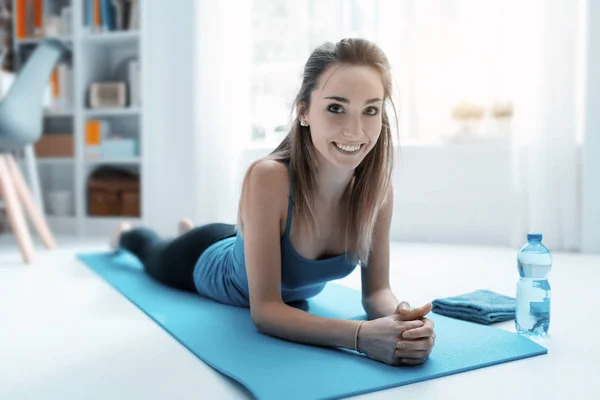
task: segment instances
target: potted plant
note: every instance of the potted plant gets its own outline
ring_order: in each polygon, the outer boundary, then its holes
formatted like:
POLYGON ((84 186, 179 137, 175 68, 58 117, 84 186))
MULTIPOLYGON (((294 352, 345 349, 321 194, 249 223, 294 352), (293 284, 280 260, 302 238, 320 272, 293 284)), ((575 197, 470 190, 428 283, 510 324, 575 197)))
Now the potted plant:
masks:
POLYGON ((461 100, 452 107, 451 113, 452 119, 457 123, 457 128, 453 134, 454 138, 463 139, 467 139, 480 133, 480 129, 481 121, 484 115, 484 107, 472 101, 465 100, 461 100))
POLYGON ((492 118, 492 134, 499 136, 509 136, 511 129, 511 124, 513 113, 513 106, 511 102, 505 101, 503 102, 497 101, 492 104, 490 111, 492 118))

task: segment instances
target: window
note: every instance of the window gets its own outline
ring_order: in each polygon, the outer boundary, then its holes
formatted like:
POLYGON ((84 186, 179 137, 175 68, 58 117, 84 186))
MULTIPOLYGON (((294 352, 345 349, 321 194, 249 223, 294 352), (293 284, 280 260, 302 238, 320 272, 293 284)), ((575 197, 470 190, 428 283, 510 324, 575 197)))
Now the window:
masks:
POLYGON ((409 107, 410 130, 413 138, 426 142, 450 140, 471 140, 499 136, 508 136, 512 109, 511 103, 513 91, 515 58, 513 52, 519 32, 515 32, 515 24, 510 22, 516 11, 516 2, 509 0, 425 0, 427 1, 408 1, 409 6, 405 9, 410 29, 406 57, 410 66, 405 78, 410 97, 405 105, 409 107))
POLYGON ((402 141, 436 142, 450 137, 458 132, 481 136, 492 130, 489 122, 510 115, 511 79, 511 44, 514 37, 508 18, 514 9, 514 1, 437 0, 253 0, 252 98, 253 128, 250 140, 276 144, 286 135, 293 114, 292 103, 300 86, 303 66, 311 51, 325 41, 336 41, 343 37, 357 36, 372 40, 382 48, 392 63, 395 82, 394 101, 398 111, 400 136, 402 141))

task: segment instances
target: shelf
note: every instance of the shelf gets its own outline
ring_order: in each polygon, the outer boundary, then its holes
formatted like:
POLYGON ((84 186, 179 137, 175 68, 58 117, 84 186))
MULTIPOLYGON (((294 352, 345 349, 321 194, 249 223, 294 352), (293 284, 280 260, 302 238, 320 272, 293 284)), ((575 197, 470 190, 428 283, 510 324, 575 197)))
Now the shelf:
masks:
POLYGON ((74 158, 72 157, 37 157, 36 160, 40 165, 64 165, 73 164, 74 162, 74 158))
POLYGON ((140 217, 120 216, 112 216, 102 217, 86 216, 84 219, 85 230, 84 234, 91 236, 103 236, 107 238, 107 243, 111 236, 115 231, 119 224, 123 222, 127 222, 133 227, 142 225, 142 220, 140 217))
POLYGON ((140 114, 140 107, 127 107, 125 108, 117 108, 95 109, 88 109, 84 111, 86 117, 105 117, 128 116, 134 116, 140 114))
POLYGON ((70 118, 74 115, 73 111, 69 110, 61 111, 60 109, 59 111, 45 110, 44 113, 44 118, 70 118))
POLYGON ((68 35, 62 35, 58 36, 38 37, 31 37, 23 39, 18 39, 15 41, 17 45, 29 45, 36 44, 45 39, 57 39, 63 42, 68 43, 72 42, 72 36, 68 35))
POLYGON ((102 223, 102 222, 109 223, 116 223, 125 221, 126 222, 138 222, 141 220, 140 217, 111 215, 112 216, 91 216, 87 215, 85 219, 93 222, 97 222, 102 223))
POLYGON ((127 43, 127 44, 136 42, 139 38, 139 31, 135 30, 130 31, 123 31, 101 32, 91 32, 86 34, 83 38, 85 42, 89 43, 108 44, 113 45, 111 44, 127 43))
MULTIPOLYGON (((128 165, 141 163, 141 157, 130 157, 132 158, 116 159, 92 160, 84 160, 84 164, 94 165, 107 164, 128 165)), ((38 164, 43 165, 69 165, 75 163, 75 159, 72 157, 37 157, 36 160, 38 164)), ((24 160, 19 159, 19 162, 24 163, 24 160)))
MULTIPOLYGON (((52 232, 56 234, 81 235, 100 235, 109 239, 119 222, 130 222, 133 226, 143 224, 146 218, 123 216, 97 217, 88 215, 88 181, 90 174, 101 167, 111 167, 139 176, 140 188, 145 184, 142 170, 146 163, 139 146, 145 140, 143 118, 145 110, 141 102, 126 103, 125 107, 92 108, 88 104, 90 84, 115 79, 127 82, 128 70, 126 60, 137 59, 143 67, 146 50, 142 48, 144 38, 141 29, 110 31, 91 28, 85 24, 86 1, 72 0, 56 2, 52 0, 48 11, 54 13, 68 4, 72 7, 68 25, 72 30, 58 28, 45 35, 30 33, 29 37, 13 40, 15 65, 20 68, 39 44, 48 39, 61 41, 70 51, 62 60, 71 66, 70 102, 45 102, 42 115, 45 135, 72 134, 71 153, 63 152, 39 153, 46 156, 59 155, 70 155, 66 157, 36 157, 35 162, 45 203, 44 211, 52 232), (110 126, 109 132, 129 140, 122 148, 117 144, 114 149, 109 147, 93 149, 87 147, 88 140, 86 123, 91 120, 106 120, 110 126), (52 190, 68 190, 71 194, 70 214, 65 216, 49 214, 52 209, 46 196, 52 190), (135 140, 135 152, 132 144, 135 140)), ((18 161, 23 173, 27 172, 28 160, 20 151, 18 161)), ((145 83, 140 74, 138 84, 141 89, 145 83)), ((140 9, 140 18, 144 12, 140 9)))
MULTIPOLYGON (((126 222, 134 226, 141 226, 143 221, 140 217, 120 216, 99 217, 87 216, 83 218, 84 222, 84 235, 97 236, 102 236, 107 237, 107 243, 112 234, 120 223, 126 222)), ((77 234, 78 218, 74 216, 55 216, 46 214, 46 219, 53 234, 65 235, 77 234)))
POLYGON ((93 165, 108 164, 116 164, 120 165, 129 164, 137 164, 141 163, 141 158, 139 157, 131 157, 133 158, 119 159, 115 159, 93 160, 85 160, 86 165, 87 164, 93 165))
MULTIPOLYGON (((74 157, 36 157, 36 162, 39 166, 58 165, 69 165, 74 164, 74 157)), ((17 160, 20 165, 26 165, 26 159, 19 157, 17 160)))
POLYGON ((46 215, 46 220, 53 234, 66 234, 71 235, 76 233, 77 227, 77 218, 74 216, 58 216, 46 215))

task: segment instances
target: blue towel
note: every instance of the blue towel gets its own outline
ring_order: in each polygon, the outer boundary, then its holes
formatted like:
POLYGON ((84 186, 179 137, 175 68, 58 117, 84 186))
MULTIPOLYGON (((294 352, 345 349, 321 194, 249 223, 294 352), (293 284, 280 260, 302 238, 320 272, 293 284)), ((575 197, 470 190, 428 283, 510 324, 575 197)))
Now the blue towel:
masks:
POLYGON ((448 298, 437 299, 432 302, 432 312, 451 317, 487 325, 498 322, 510 320, 515 318, 516 303, 516 299, 487 290, 480 290, 448 298))

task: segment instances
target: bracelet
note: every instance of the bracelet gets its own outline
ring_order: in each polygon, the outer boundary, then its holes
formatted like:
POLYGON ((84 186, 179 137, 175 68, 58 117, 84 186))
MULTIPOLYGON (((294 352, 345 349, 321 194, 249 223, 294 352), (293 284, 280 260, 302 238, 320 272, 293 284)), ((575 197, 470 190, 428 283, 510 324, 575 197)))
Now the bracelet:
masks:
POLYGON ((359 333, 361 326, 365 321, 364 320, 360 322, 357 328, 355 335, 355 351, 359 352, 360 354, 360 351, 358 347, 359 345, 359 333))

